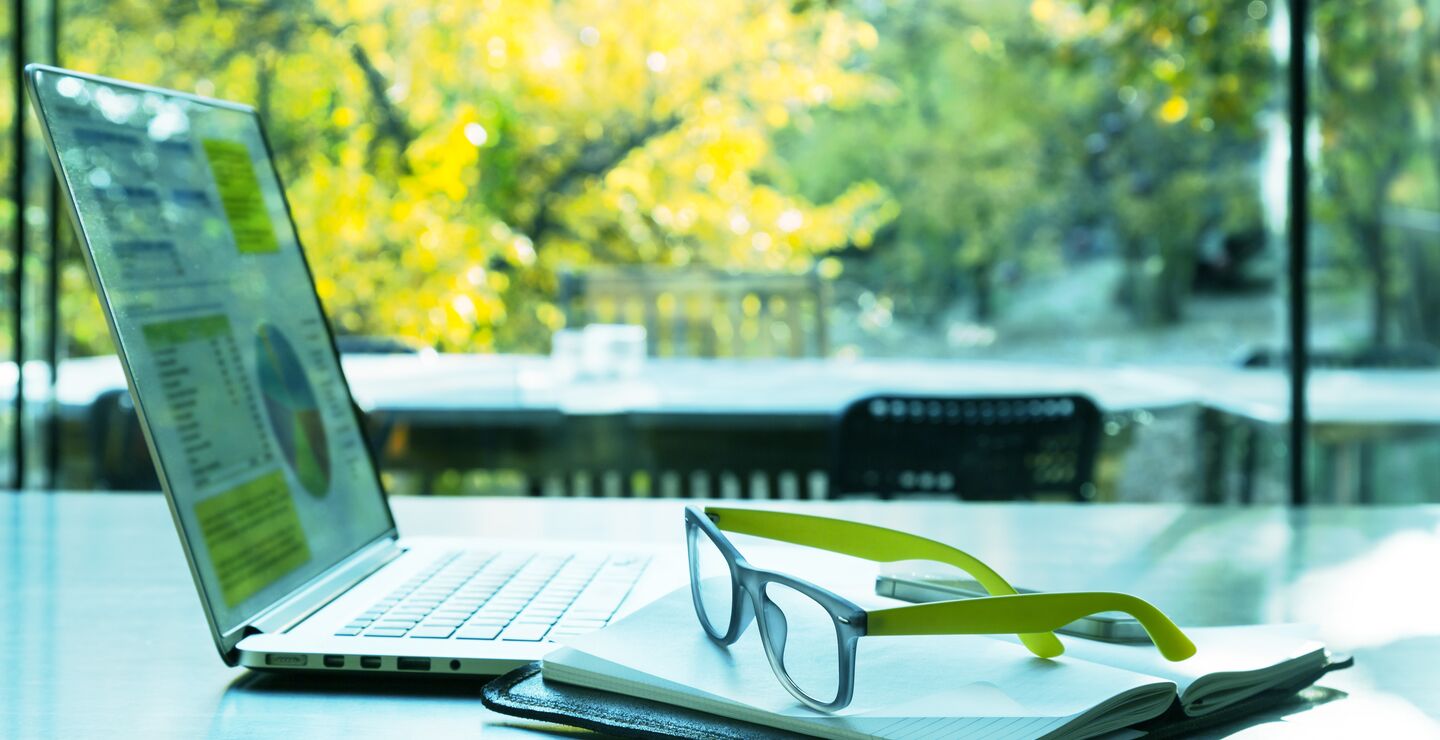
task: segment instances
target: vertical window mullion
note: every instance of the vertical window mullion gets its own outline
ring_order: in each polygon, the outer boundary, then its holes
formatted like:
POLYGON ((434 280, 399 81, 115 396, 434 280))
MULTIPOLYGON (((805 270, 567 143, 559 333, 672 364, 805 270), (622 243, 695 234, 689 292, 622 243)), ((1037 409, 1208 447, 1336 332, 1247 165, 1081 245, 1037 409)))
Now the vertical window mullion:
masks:
POLYGON ((1309 350, 1308 336, 1309 324, 1307 273, 1309 257, 1309 191, 1307 134, 1309 114, 1308 85, 1308 0, 1289 0, 1290 17, 1288 31, 1290 50, 1287 68, 1290 128, 1288 180, 1289 308, 1290 385, 1289 472, 1291 503, 1298 506, 1307 502, 1306 449, 1308 438, 1307 405, 1309 350))

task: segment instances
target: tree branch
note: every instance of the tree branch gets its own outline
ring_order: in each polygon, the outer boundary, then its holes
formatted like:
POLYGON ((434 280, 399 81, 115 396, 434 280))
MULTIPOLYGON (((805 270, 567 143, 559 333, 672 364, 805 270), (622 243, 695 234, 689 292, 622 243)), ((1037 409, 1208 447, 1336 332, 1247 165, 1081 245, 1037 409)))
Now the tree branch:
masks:
POLYGON ((578 181, 610 171, 633 152, 642 148, 651 141, 677 128, 682 121, 677 115, 668 118, 649 121, 645 127, 633 132, 626 138, 617 142, 594 142, 587 144, 575 158, 552 179, 539 198, 539 205, 534 216, 524 230, 536 249, 540 248, 542 240, 555 226, 551 205, 555 197, 568 190, 578 181))
POLYGON ((397 146, 399 151, 398 163, 403 173, 409 174, 410 170, 408 159, 404 155, 415 136, 404 116, 388 97, 386 80, 373 63, 362 45, 357 41, 352 43, 350 50, 352 58, 361 69, 370 92, 381 119, 380 132, 392 140, 397 146))

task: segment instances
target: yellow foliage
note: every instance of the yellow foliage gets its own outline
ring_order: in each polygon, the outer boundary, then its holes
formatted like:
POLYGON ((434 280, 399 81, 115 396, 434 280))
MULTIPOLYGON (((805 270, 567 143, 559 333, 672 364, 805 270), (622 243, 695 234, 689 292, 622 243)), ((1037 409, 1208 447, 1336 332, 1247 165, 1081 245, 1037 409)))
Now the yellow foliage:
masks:
MULTIPOLYGON (((556 272, 594 264, 639 262, 787 271, 811 269, 832 250, 869 244, 898 208, 875 183, 856 183, 830 203, 812 203, 777 184, 772 141, 777 130, 804 121, 807 110, 892 100, 894 87, 856 67, 856 55, 878 44, 876 29, 840 10, 745 0, 463 0, 316 0, 306 12, 238 6, 123 3, 102 12, 74 14, 63 30, 67 65, 147 83, 198 89, 258 105, 277 143, 282 171, 322 298, 343 331, 410 336, 447 351, 540 350, 565 317, 555 302, 556 272)), ((839 262, 820 262, 823 275, 838 275, 839 262)))

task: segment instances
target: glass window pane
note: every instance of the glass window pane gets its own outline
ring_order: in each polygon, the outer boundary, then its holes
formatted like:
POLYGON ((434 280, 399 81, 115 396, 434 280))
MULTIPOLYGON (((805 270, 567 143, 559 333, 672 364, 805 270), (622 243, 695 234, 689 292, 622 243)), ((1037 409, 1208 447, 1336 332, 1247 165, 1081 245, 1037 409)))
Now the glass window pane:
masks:
POLYGON ((1313 18, 1319 53, 1312 71, 1315 138, 1311 254, 1307 275, 1313 318, 1309 331, 1313 369, 1309 386, 1311 441, 1310 497, 1319 502, 1395 503, 1434 500, 1440 483, 1440 410, 1432 401, 1440 382, 1440 294, 1433 289, 1440 277, 1440 185, 1434 120, 1438 107, 1431 46, 1439 20, 1425 7, 1394 1, 1358 6, 1316 5, 1313 18))
MULTIPOLYGON (((377 415, 374 425, 398 490, 828 496, 829 422, 849 401, 880 390, 951 396, 1084 392, 1103 412, 1093 480, 1074 495, 1095 500, 1285 500, 1284 448, 1270 411, 1284 408, 1279 281, 1285 261, 1272 174, 1283 159, 1275 37, 1277 17, 1265 3, 1168 5, 1094 0, 999 4, 969 0, 814 3, 577 3, 497 11, 444 1, 251 7, 66 3, 61 35, 67 66, 252 103, 264 115, 320 292, 344 350, 465 354, 466 380, 497 398, 547 398, 500 422, 473 412, 464 435, 377 415), (558 432, 533 420, 558 412, 574 422, 558 432), (653 427, 625 422, 644 410, 653 427), (711 452, 730 440, 723 464, 711 452)), ((66 350, 75 358, 113 352, 74 254, 61 273, 66 350)), ((367 368, 381 360, 356 356, 350 363, 363 396, 367 368)))

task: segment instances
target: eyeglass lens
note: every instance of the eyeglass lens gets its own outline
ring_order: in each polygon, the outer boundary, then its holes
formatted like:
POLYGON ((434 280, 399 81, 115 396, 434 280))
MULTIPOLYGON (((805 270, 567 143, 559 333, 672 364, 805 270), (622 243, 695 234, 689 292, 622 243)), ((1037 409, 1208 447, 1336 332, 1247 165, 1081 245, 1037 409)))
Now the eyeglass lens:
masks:
POLYGON ((711 634, 718 638, 723 637, 729 625, 734 607, 733 598, 734 587, 733 575, 728 561, 712 538, 698 527, 692 526, 687 529, 691 587, 697 597, 699 616, 711 634))
POLYGON ((811 597, 789 586, 775 582, 765 584, 765 630, 770 646, 790 679, 800 691, 817 703, 826 704, 834 701, 838 694, 840 683, 840 651, 837 627, 829 611, 811 597))

